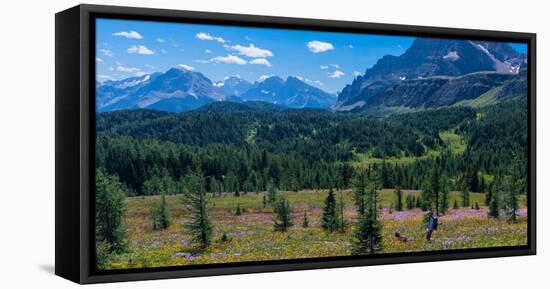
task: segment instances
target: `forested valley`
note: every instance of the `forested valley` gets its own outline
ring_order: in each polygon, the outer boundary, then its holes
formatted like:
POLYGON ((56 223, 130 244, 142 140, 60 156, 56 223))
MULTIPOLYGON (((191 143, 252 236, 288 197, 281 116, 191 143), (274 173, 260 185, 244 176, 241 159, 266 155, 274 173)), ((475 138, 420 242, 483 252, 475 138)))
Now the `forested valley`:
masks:
MULTIPOLYGON (((514 158, 525 165, 527 141, 526 101, 516 100, 478 109, 463 107, 447 108, 400 115, 379 119, 353 114, 340 114, 322 110, 245 111, 169 113, 144 110, 133 110, 97 114, 97 137, 96 168, 108 174, 118 176, 132 195, 148 195, 181 192, 181 180, 198 170, 204 176, 207 192, 230 192, 241 193, 265 191, 270 184, 282 190, 297 191, 303 189, 349 188, 355 169, 370 167, 380 172, 383 187, 392 188, 397 186, 410 189, 420 189, 435 161, 439 159, 442 172, 451 180, 451 189, 461 189, 464 181, 472 192, 484 191, 486 184, 496 176, 508 174, 514 158), (456 136, 461 145, 447 141, 441 136, 449 135, 456 136)), ((526 178, 526 166, 521 177, 526 178)))

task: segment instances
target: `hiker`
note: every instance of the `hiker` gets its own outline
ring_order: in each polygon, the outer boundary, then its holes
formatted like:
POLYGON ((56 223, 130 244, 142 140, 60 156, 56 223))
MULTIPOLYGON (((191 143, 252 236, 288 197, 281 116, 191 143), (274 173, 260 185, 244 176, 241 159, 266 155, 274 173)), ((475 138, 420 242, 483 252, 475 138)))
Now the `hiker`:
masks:
POLYGON ((426 240, 430 242, 431 240, 431 236, 434 230, 437 230, 438 223, 438 219, 437 216, 434 216, 432 211, 428 211, 428 216, 426 224, 426 240))

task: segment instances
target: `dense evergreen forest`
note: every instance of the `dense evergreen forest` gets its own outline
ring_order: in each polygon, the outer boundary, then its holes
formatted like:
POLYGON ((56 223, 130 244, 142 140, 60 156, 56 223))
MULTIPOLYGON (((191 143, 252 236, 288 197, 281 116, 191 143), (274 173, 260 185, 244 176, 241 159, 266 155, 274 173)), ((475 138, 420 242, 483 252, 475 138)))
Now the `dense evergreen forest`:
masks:
MULTIPOLYGON (((353 175, 358 167, 367 167, 379 171, 383 188, 398 187, 419 190, 428 179, 430 170, 437 164, 449 179, 451 190, 462 190, 466 184, 470 191, 485 191, 487 182, 500 175, 508 175, 515 162, 526 164, 528 142, 527 103, 525 99, 518 99, 480 108, 452 107, 393 116, 385 118, 373 118, 361 114, 337 113, 323 110, 305 109, 273 110, 268 109, 222 110, 214 112, 201 110, 183 113, 171 113, 148 110, 133 110, 97 113, 97 138, 96 161, 97 169, 109 175, 118 176, 133 195, 145 195, 183 192, 185 178, 199 171, 203 174, 207 192, 234 192, 238 194, 266 190, 271 186, 284 190, 350 188, 353 175), (460 139, 465 147, 457 150, 441 136, 445 132, 460 139)), ((522 178, 526 178, 527 170, 526 165, 520 169, 522 178)))

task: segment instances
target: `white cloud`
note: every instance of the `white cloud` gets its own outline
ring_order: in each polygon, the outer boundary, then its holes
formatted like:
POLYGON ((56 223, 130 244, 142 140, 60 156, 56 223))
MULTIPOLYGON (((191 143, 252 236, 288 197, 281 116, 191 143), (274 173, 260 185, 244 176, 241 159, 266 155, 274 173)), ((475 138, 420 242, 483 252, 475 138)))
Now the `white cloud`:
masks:
POLYGON ((271 67, 271 63, 267 60, 264 58, 257 58, 250 61, 249 60, 249 64, 265 65, 266 66, 271 67))
POLYGON ((272 52, 268 50, 259 48, 253 45, 254 44, 249 44, 249 46, 236 45, 229 47, 233 50, 237 51, 239 53, 238 54, 246 56, 252 58, 262 58, 274 56, 272 52))
POLYGON ((138 68, 134 67, 127 67, 122 65, 118 65, 116 68, 116 71, 131 74, 133 74, 137 76, 141 76, 145 74, 145 73, 138 68))
POLYGON ((349 48, 353 49, 355 47, 352 45, 348 45, 348 49, 349 48))
POLYGON ((261 75, 258 79, 259 82, 261 82, 267 79, 268 78, 272 77, 274 75, 261 75))
POLYGON ((340 78, 345 75, 345 73, 339 70, 335 70, 334 72, 330 73, 329 72, 329 77, 332 78, 340 78))
POLYGON ((97 77, 101 79, 103 79, 110 80, 114 78, 108 75, 99 74, 97 77))
POLYGON ((149 64, 145 64, 144 66, 150 69, 154 69, 155 67, 154 66, 149 64))
POLYGON ((97 57, 96 58, 96 62, 103 62, 103 60, 101 58, 97 57))
POLYGON ((321 70, 325 70, 329 68, 328 67, 327 65, 321 65, 320 68, 321 70))
POLYGON ((239 57, 231 54, 230 54, 226 56, 219 56, 211 59, 210 61, 212 62, 219 63, 234 64, 243 65, 247 63, 246 61, 239 57))
POLYGON ((203 64, 210 63, 210 61, 208 60, 201 59, 198 59, 194 60, 194 62, 203 64))
POLYGON ((103 55, 107 56, 112 57, 113 55, 112 51, 107 49, 101 49, 99 50, 103 55))
POLYGON ((131 30, 132 31, 124 31, 113 33, 114 36, 120 36, 125 37, 131 39, 142 39, 143 37, 141 34, 135 31, 131 30))
POLYGON ((352 74, 354 77, 360 76, 361 74, 361 72, 357 71, 353 71, 352 74))
POLYGON ((211 53, 211 50, 207 49, 204 51, 207 53, 211 53))
POLYGON ((143 45, 134 45, 127 49, 127 52, 131 54, 151 55, 154 54, 156 53, 143 45))
POLYGON ((307 43, 307 46, 311 52, 316 53, 320 53, 335 49, 334 48, 333 45, 330 43, 314 40, 307 43))
POLYGON ((164 43, 166 41, 162 38, 157 38, 156 41, 160 43, 164 43))
POLYGON ((184 64, 179 64, 178 66, 186 70, 189 70, 190 71, 194 70, 194 67, 184 64))
POLYGON ((195 34, 195 36, 196 38, 202 40, 216 41, 220 43, 225 43, 225 41, 223 38, 210 35, 210 34, 202 32, 195 34))

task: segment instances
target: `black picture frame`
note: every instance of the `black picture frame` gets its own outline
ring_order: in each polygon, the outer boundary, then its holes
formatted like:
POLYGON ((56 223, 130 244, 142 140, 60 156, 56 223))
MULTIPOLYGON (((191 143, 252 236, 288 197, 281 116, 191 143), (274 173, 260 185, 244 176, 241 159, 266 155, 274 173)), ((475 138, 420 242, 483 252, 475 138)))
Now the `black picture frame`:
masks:
POLYGON ((526 33, 419 26, 262 16, 127 7, 90 5, 83 4, 57 13, 55 19, 55 96, 56 157, 55 178, 56 185, 55 206, 55 274, 78 283, 93 283, 204 276, 359 266, 513 256, 532 255, 536 253, 536 34, 526 33), (410 36, 438 37, 477 40, 477 39, 526 43, 528 47, 528 120, 529 124, 528 139, 529 153, 528 176, 528 244, 525 246, 391 254, 290 260, 276 260, 265 262, 254 262, 120 270, 101 272, 95 270, 94 230, 95 128, 95 18, 108 18, 263 27, 410 36))

